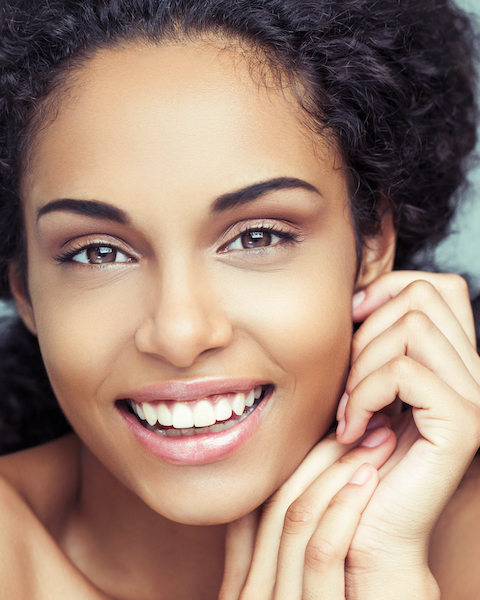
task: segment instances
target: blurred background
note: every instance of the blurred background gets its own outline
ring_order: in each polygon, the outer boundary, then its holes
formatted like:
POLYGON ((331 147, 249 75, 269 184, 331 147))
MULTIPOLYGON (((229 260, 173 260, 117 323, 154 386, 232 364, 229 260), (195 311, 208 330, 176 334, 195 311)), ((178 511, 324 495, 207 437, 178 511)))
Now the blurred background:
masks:
MULTIPOLYGON (((451 234, 437 249, 435 255, 435 261, 440 270, 454 272, 467 275, 473 292, 480 292, 480 159, 477 159, 470 174, 470 189, 453 225, 451 234)), ((478 24, 477 28, 480 32, 480 0, 457 0, 457 4, 465 10, 475 15, 478 24)), ((7 313, 11 310, 0 302, 0 315, 7 313)), ((480 155, 480 142, 477 147, 477 155, 480 155)))
MULTIPOLYGON (((451 271, 470 276, 470 282, 473 290, 480 290, 480 161, 478 158, 470 175, 470 181, 471 185, 465 201, 458 214, 453 226, 451 235, 438 247, 435 257, 438 266, 444 271, 451 271)), ((457 4, 466 11, 474 14, 477 20, 477 30, 480 31, 480 2, 476 0, 456 0, 457 4)), ((480 142, 477 146, 477 155, 480 155, 480 142)))

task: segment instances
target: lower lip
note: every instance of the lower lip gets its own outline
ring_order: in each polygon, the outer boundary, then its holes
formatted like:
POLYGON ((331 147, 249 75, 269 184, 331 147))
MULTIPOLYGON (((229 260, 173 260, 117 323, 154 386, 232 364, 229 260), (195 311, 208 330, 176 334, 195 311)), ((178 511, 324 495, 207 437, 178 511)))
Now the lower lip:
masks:
POLYGON ((250 414, 236 425, 222 432, 201 434, 193 436, 171 437, 165 437, 157 434, 143 427, 135 416, 124 407, 118 409, 133 434, 142 446, 151 454, 157 458, 174 464, 189 465, 207 464, 219 461, 232 455, 244 445, 255 433, 260 425, 263 414, 268 404, 273 392, 270 392, 250 414))

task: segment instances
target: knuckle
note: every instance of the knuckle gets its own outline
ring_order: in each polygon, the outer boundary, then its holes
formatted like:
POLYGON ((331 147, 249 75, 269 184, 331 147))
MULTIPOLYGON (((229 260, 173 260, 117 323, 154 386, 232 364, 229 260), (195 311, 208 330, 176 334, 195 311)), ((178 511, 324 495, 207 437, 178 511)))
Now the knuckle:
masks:
POLYGON ((425 301, 425 299, 430 300, 434 297, 438 296, 438 292, 434 285, 427 281, 423 279, 413 281, 407 288, 413 300, 425 301))
POLYGON ((299 498, 290 505, 286 512, 284 522, 284 532, 288 534, 297 532, 315 524, 318 519, 318 511, 312 503, 305 499, 299 498))
POLYGON ((312 540, 307 544, 305 552, 305 565, 315 571, 320 571, 340 560, 341 557, 337 548, 332 542, 323 537, 312 540))
POLYGON ((404 355, 400 355, 395 357, 389 361, 387 365, 388 371, 391 375, 395 378, 405 379, 409 377, 412 369, 412 364, 410 359, 404 355))
POLYGON ((410 331, 416 334, 420 331, 430 330, 434 327, 433 323, 427 315, 423 311, 416 309, 414 309, 409 311, 402 316, 400 320, 401 324, 405 327, 410 331))
POLYGON ((465 279, 461 276, 457 274, 453 273, 449 273, 444 275, 444 282, 446 282, 443 287, 453 290, 456 294, 460 293, 468 296, 469 291, 468 289, 468 285, 465 279))

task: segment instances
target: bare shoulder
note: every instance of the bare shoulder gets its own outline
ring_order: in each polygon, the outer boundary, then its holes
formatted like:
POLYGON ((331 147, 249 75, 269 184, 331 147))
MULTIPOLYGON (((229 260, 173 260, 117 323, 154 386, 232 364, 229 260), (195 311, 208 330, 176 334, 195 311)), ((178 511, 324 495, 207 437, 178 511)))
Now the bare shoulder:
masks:
POLYGON ((77 569, 57 544, 56 538, 64 523, 75 500, 78 486, 78 462, 80 444, 73 435, 29 450, 0 457, 0 597, 18 600, 58 600, 66 598, 73 600, 108 600, 77 569))
POLYGON ((474 598, 480 598, 480 579, 478 575, 478 566, 480 562, 480 456, 476 455, 461 484, 444 511, 438 523, 432 538, 430 553, 430 564, 434 575, 439 583, 442 594, 442 600, 470 600, 474 598))
POLYGON ((49 443, 29 449, 0 457, 0 476, 2 480, 4 489, 11 488, 13 492, 29 506, 32 511, 47 529, 53 533, 64 513, 69 509, 77 494, 79 477, 79 459, 81 444, 76 436, 72 434, 49 443))
POLYGON ((31 563, 29 545, 32 521, 36 521, 33 514, 28 508, 23 499, 10 483, 0 476, 0 529, 1 533, 0 550, 0 574, 2 590, 9 593, 10 597, 27 598, 32 591, 31 584, 25 579, 25 574, 30 572, 31 563))

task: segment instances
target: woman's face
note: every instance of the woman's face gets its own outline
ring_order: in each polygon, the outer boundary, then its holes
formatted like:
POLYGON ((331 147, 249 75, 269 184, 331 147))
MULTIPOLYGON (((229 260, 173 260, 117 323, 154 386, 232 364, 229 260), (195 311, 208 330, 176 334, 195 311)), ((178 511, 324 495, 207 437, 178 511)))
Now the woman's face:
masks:
POLYGON ((118 479, 156 511, 179 522, 202 524, 228 522, 254 509, 278 488, 330 426, 347 373, 351 336, 351 300, 356 268, 356 252, 344 172, 332 147, 320 138, 314 144, 289 93, 252 81, 249 65, 238 52, 200 43, 174 47, 134 47, 101 52, 75 76, 55 118, 37 137, 33 159, 23 185, 29 261, 28 282, 32 305, 31 327, 36 329, 52 386, 67 417, 91 451, 118 479), (228 419, 229 410, 236 410, 252 389, 262 395, 241 419, 228 419), (173 425, 149 427, 131 412, 133 404, 173 425))

